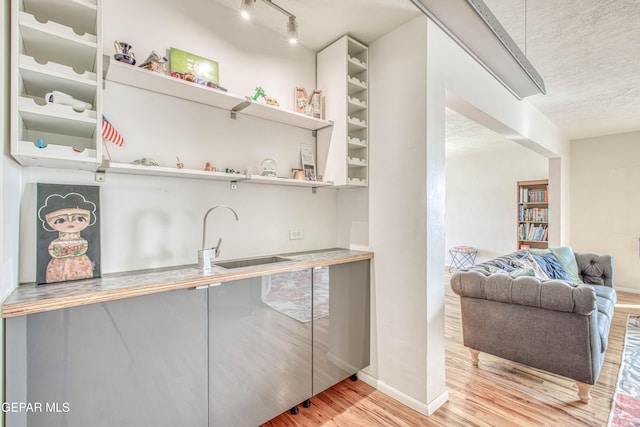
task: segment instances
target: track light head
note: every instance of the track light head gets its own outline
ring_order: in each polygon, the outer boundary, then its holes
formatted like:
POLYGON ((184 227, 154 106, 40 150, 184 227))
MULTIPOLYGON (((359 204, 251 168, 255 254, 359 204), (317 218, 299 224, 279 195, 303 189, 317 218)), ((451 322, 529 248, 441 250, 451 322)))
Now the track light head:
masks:
POLYGON ((298 25, 295 16, 290 16, 287 25, 287 36, 290 44, 296 44, 298 40, 298 25))
POLYGON ((255 0, 242 0, 241 6, 240 9, 240 13, 243 18, 243 19, 248 20, 250 19, 252 10, 255 2, 255 0))

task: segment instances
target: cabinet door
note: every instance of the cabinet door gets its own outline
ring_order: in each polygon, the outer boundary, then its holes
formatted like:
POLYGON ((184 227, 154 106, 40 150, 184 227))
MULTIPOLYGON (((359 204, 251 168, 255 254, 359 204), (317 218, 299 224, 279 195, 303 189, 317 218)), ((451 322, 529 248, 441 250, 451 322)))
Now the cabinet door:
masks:
POLYGON ((92 426, 207 426, 206 291, 182 290, 35 314, 7 319, 6 393, 8 402, 26 402, 32 404, 33 411, 7 413, 7 425, 36 427, 73 426, 83 427, 92 426))
POLYGON ((210 426, 243 426, 254 427, 263 423, 311 397, 311 304, 311 270, 298 271, 229 282, 209 289, 209 318, 210 426))
POLYGON ((313 396, 332 386, 369 365, 370 355, 370 306, 369 261, 356 262, 314 269, 313 280, 314 303, 313 338, 313 396))

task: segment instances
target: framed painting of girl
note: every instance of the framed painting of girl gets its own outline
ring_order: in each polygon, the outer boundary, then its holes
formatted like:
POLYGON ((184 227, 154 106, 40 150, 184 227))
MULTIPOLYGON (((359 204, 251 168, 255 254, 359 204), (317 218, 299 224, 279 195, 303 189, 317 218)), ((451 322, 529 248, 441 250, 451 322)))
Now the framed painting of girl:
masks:
POLYGON ((60 185, 56 184, 37 184, 37 229, 36 284, 44 284, 100 277, 100 233, 99 186, 60 185))

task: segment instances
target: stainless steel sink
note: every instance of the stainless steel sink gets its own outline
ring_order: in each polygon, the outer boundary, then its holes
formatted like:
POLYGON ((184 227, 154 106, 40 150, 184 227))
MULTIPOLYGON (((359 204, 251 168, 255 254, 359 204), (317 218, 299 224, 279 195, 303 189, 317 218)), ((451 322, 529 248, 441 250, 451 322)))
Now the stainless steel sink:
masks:
POLYGON ((236 260, 219 262, 213 264, 214 266, 221 267, 227 269, 232 269, 245 267, 259 265, 269 264, 281 262, 292 261, 291 259, 275 256, 269 256, 267 257, 253 258, 236 260))

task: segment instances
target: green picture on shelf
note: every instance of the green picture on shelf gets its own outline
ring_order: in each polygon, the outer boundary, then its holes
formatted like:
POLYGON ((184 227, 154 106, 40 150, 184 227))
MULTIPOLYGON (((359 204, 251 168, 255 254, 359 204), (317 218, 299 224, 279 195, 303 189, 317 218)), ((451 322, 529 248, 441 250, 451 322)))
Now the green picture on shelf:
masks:
POLYGON ((170 48, 170 62, 171 76, 176 78, 211 87, 219 88, 219 67, 218 62, 174 48, 170 48))

